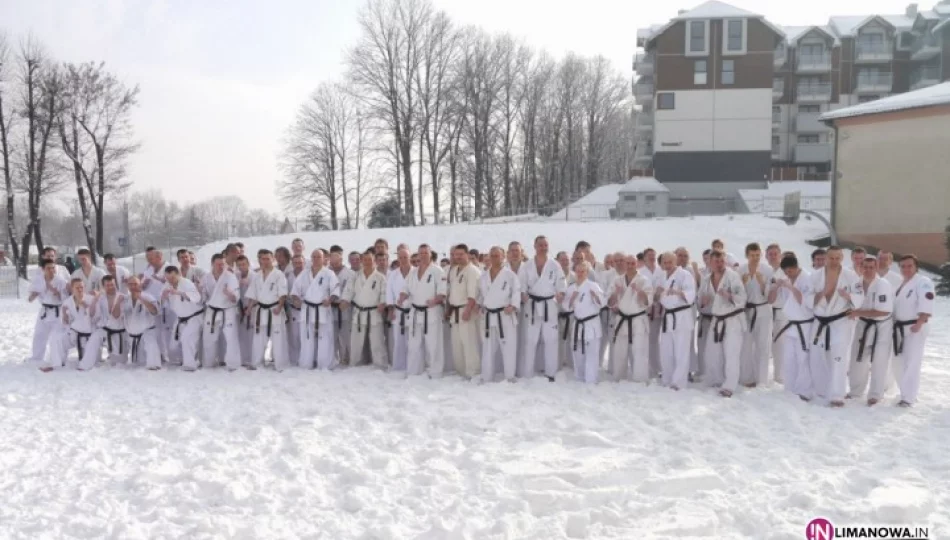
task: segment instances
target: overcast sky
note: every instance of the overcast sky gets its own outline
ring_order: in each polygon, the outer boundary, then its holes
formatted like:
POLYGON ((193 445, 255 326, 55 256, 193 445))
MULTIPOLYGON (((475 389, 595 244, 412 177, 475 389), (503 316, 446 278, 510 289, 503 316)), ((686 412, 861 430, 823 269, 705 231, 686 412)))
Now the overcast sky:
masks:
MULTIPOLYGON (((344 51, 358 40, 356 14, 364 2, 351 0, 0 0, 0 28, 18 38, 32 31, 58 60, 76 62, 103 61, 127 83, 141 85, 141 102, 134 119, 137 136, 143 144, 131 163, 131 176, 137 188, 160 187, 169 198, 189 202, 217 194, 237 194, 253 205, 280 212, 274 189, 279 142, 301 102, 319 82, 342 76, 344 51)), ((629 73, 637 28, 667 21, 681 8, 690 8, 701 3, 645 2, 627 0, 434 0, 435 6, 448 12, 457 23, 476 25, 491 31, 506 31, 559 57, 569 50, 586 55, 603 54, 620 70, 629 73)), ((731 4, 759 13, 780 25, 824 24, 829 16, 874 13, 903 13, 906 5, 898 1, 813 0, 757 1, 742 0, 731 4)))

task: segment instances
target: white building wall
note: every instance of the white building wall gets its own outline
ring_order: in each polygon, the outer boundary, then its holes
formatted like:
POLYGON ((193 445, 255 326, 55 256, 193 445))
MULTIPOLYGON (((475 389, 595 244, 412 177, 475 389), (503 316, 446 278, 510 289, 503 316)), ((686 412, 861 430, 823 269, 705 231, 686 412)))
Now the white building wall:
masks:
POLYGON ((672 152, 747 151, 771 151, 772 120, 771 113, 772 102, 771 89, 741 89, 737 90, 703 90, 675 92, 675 108, 671 110, 656 110, 655 151, 672 152))

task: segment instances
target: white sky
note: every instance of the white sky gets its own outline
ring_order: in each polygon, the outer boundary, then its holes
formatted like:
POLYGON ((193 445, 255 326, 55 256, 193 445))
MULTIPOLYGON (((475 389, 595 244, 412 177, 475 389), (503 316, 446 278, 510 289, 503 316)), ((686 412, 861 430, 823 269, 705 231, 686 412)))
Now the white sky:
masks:
MULTIPOLYGON (((127 83, 141 85, 141 103, 133 119, 143 148, 131 161, 131 177, 137 188, 160 187, 168 197, 186 202, 220 194, 237 194, 253 206, 281 212, 274 190, 279 142, 300 104, 319 82, 341 76, 344 51, 358 39, 356 15, 363 1, 347 0, 0 0, 0 28, 17 38, 31 31, 62 61, 103 61, 127 83)), ((682 8, 688 9, 702 2, 638 2, 629 0, 434 0, 435 6, 448 12, 457 23, 481 26, 490 31, 506 31, 559 57, 569 50, 586 55, 602 54, 611 59, 619 70, 629 73, 637 28, 666 21, 682 8)), ((898 1, 856 0, 739 1, 731 4, 762 14, 778 25, 824 24, 830 15, 902 13, 907 5, 898 1)))

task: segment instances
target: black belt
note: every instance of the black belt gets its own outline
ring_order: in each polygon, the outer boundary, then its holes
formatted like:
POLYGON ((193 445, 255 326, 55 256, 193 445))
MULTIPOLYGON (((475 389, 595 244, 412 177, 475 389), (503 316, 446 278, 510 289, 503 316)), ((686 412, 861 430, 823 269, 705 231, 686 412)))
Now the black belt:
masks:
POLYGON ((176 324, 174 338, 175 342, 179 340, 179 331, 182 324, 187 322, 198 315, 203 314, 206 310, 202 308, 202 309, 186 317, 179 317, 176 324))
POLYGON ((830 350, 830 325, 833 323, 850 315, 851 310, 847 310, 845 311, 829 317, 815 316, 815 318, 819 324, 813 344, 817 345, 818 341, 821 337, 821 333, 824 329, 825 335, 825 349, 826 351, 830 350))
POLYGON ((320 316, 319 316, 321 304, 317 303, 312 303, 305 300, 304 299, 303 303, 307 306, 306 313, 306 324, 309 332, 310 326, 310 317, 311 309, 312 307, 315 314, 315 319, 313 327, 314 334, 315 338, 319 336, 319 324, 320 316))
POLYGON ((500 339, 504 339, 504 334, 502 322, 502 314, 505 308, 499 308, 493 309, 485 308, 485 337, 489 339, 490 333, 490 318, 492 314, 496 315, 499 331, 499 335, 500 339))
POLYGON ((871 356, 871 363, 873 361, 878 335, 878 324, 883 321, 862 317, 858 319, 865 324, 865 325, 859 340, 859 347, 858 351, 857 362, 861 362, 865 350, 867 337, 870 329, 873 327, 874 331, 874 336, 870 346, 871 356))
POLYGON ((544 297, 528 294, 529 299, 532 301, 531 311, 532 309, 531 318, 531 324, 533 325, 535 322, 535 308, 538 303, 543 303, 544 307, 544 322, 549 322, 549 301, 555 298, 555 296, 544 297))
POLYGON ((753 310, 752 314, 749 328, 750 332, 754 329, 757 318, 757 308, 764 305, 768 305, 768 302, 761 303, 755 304, 757 303, 747 302, 744 309, 749 309, 753 310))
POLYGON ((573 350, 577 351, 578 336, 580 330, 581 352, 586 354, 586 322, 593 320, 599 317, 600 313, 599 312, 583 319, 578 319, 575 317, 574 333, 573 338, 573 350))
POLYGON ((279 302, 275 302, 270 304, 265 304, 257 303, 257 308, 255 324, 255 333, 260 334, 261 318, 261 311, 266 310, 268 315, 267 328, 267 336, 270 337, 272 331, 273 315, 272 308, 278 306, 279 302))
POLYGON ((665 310, 663 315, 662 326, 662 333, 667 333, 667 322, 668 316, 673 315, 673 321, 672 330, 676 331, 676 320, 675 313, 683 311, 692 308, 692 305, 684 305, 676 308, 665 310))
POLYGON ((454 314, 454 321, 456 325, 460 324, 459 312, 468 305, 455 305, 449 304, 448 308, 449 312, 450 319, 454 314))
POLYGON ((697 335, 698 339, 703 337, 702 322, 703 319, 712 320, 714 315, 710 314, 700 313, 699 316, 699 326, 697 335))
POLYGON ((46 318, 48 310, 53 309, 55 310, 57 320, 60 316, 60 310, 61 304, 42 304, 43 310, 43 315, 39 318, 42 320, 46 318))
POLYGON ((560 312, 558 317, 565 320, 565 324, 562 332, 561 339, 564 341, 566 341, 568 337, 568 332, 570 320, 573 315, 573 311, 567 312, 560 312))
POLYGON ((726 327, 726 320, 735 316, 743 312, 745 308, 741 308, 724 315, 714 315, 713 332, 714 343, 721 343, 724 338, 726 327))
POLYGON ((895 356, 903 354, 903 348, 905 336, 904 328, 916 324, 917 320, 907 320, 905 321, 895 321, 893 326, 892 335, 895 356))
POLYGON ((627 314, 619 310, 618 313, 620 318, 615 328, 613 339, 612 341, 615 343, 622 325, 626 322, 628 334, 628 344, 632 344, 632 333, 633 335, 632 326, 633 320, 638 317, 645 315, 647 311, 643 311, 635 314, 627 314))
POLYGON ((155 327, 153 326, 138 334, 133 334, 129 333, 129 337, 131 338, 131 348, 130 353, 132 362, 135 362, 137 359, 138 350, 142 336, 144 335, 144 333, 154 329, 155 327))
POLYGON ((399 319, 400 334, 405 336, 406 330, 406 316, 412 311, 408 308, 405 309, 395 305, 393 305, 394 309, 400 312, 399 319))
MULTIPOLYGON (((371 317, 373 309, 374 310, 378 308, 376 306, 364 307, 359 305, 355 303, 350 304, 361 313, 366 313, 366 325, 369 330, 371 323, 371 317)), ((357 314, 357 331, 362 333, 362 318, 357 314)))
POLYGON ((802 327, 803 324, 808 324, 813 322, 814 318, 800 321, 790 321, 778 332, 773 340, 774 343, 781 337, 784 332, 794 325, 798 331, 802 348, 802 350, 807 352, 808 349, 806 339, 802 327))
POLYGON ((336 316, 337 329, 340 330, 342 329, 342 311, 341 306, 339 302, 331 302, 331 306, 336 316))
MULTIPOLYGON (((112 337, 116 335, 121 335, 126 333, 125 329, 112 329, 107 327, 103 327, 103 329, 107 335, 107 350, 110 355, 113 353, 112 337)), ((119 344, 119 353, 120 355, 124 353, 124 349, 123 342, 125 340, 120 339, 119 344)))
POLYGON ((216 318, 219 312, 223 312, 226 308, 220 308, 208 305, 207 308, 211 310, 211 322, 210 320, 211 328, 210 333, 213 334, 215 329, 216 322, 216 318))
POLYGON ((85 345, 88 341, 92 334, 80 332, 74 329, 70 328, 77 336, 77 347, 80 360, 83 358, 84 354, 85 345))
MULTIPOLYGON (((424 316, 424 334, 428 335, 428 312, 429 306, 425 305, 421 306, 412 304, 412 308, 417 312, 423 312, 424 316)), ((413 320, 413 336, 415 333, 415 314, 413 320)))

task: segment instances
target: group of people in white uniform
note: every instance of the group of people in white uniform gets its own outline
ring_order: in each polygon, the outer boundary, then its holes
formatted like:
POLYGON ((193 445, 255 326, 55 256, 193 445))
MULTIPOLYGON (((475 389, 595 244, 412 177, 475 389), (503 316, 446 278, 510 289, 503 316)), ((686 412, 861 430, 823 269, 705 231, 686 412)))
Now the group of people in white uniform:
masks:
POLYGON ((891 254, 854 248, 849 266, 840 247, 813 251, 809 270, 804 268, 796 255, 775 245, 748 244, 741 262, 716 239, 695 263, 685 248, 661 254, 650 248, 636 254, 614 253, 598 261, 587 242, 578 242, 573 253, 550 256, 548 238, 536 237, 530 257, 518 241, 480 253, 463 244, 452 246, 448 257, 439 261, 428 245, 397 247, 393 262, 385 239, 347 257, 339 246, 311 251, 308 262, 302 239, 294 239, 290 249, 260 250, 253 266, 238 242, 211 257, 209 271, 199 269, 191 251, 179 250, 177 266, 165 263, 161 250, 148 248, 146 269, 134 276, 107 254, 104 268, 94 266, 88 250, 78 252, 80 267, 71 276, 55 263, 55 251, 44 251, 41 269, 32 281, 29 300, 39 302, 31 359, 48 372, 65 366, 72 350, 77 354, 76 368, 89 371, 101 363, 143 365, 151 371, 178 364, 184 372, 217 367, 259 369, 269 360, 278 372, 291 368, 331 370, 365 364, 411 376, 439 377, 450 372, 480 382, 544 376, 553 383, 562 368, 572 368, 576 380, 595 384, 601 377, 667 386, 673 390, 710 386, 724 397, 774 381, 804 400, 818 400, 838 408, 850 399, 877 405, 896 380, 900 406, 915 404, 935 293, 933 281, 921 273, 914 255, 901 256, 896 274, 891 254))

